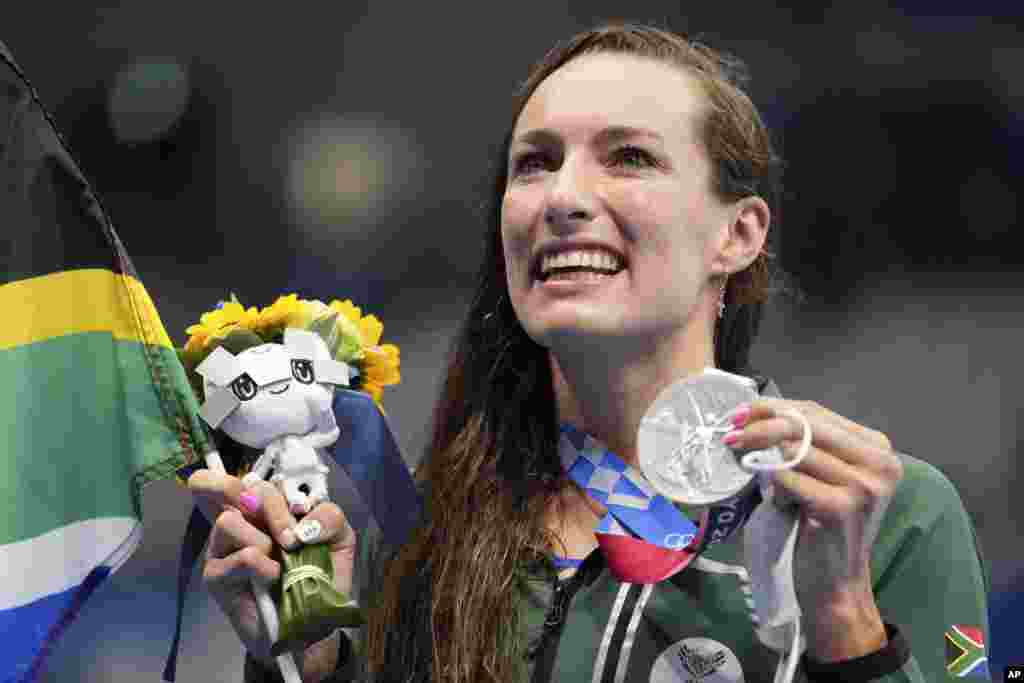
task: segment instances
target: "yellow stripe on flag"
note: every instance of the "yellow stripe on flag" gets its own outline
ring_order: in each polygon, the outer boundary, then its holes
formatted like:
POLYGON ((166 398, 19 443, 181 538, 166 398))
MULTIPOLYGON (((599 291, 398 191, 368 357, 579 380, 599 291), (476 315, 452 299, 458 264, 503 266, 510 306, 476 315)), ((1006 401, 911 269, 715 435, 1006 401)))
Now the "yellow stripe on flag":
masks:
POLYGON ((173 348, 152 301, 142 284, 134 278, 104 269, 82 269, 62 272, 16 281, 0 286, 0 310, 8 323, 0 327, 0 350, 34 343, 61 336, 91 332, 110 332, 116 339, 136 341, 151 345, 173 348))

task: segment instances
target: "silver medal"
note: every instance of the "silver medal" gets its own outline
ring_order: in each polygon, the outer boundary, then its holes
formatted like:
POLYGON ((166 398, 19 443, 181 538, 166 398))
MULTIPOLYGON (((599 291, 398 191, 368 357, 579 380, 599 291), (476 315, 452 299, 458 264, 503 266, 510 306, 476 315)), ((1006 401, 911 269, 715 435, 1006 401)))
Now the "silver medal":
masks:
MULTIPOLYGON (((745 489, 753 479, 755 473, 742 467, 736 454, 720 439, 733 428, 728 418, 740 404, 758 399, 756 384, 748 378, 707 367, 703 373, 673 383, 663 390, 645 413, 638 431, 638 457, 642 472, 657 490, 671 500, 694 505, 709 505, 731 498, 745 489)), ((764 452, 765 459, 772 460, 782 455, 764 452)))

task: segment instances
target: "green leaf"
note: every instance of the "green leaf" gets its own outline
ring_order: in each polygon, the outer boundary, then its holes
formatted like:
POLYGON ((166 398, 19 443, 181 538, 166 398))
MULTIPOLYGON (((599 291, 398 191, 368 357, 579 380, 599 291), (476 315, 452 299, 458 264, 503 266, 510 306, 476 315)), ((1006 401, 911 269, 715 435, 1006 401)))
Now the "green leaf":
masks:
POLYGON ((361 334, 357 326, 351 320, 344 316, 338 316, 338 323, 337 328, 339 335, 339 341, 337 350, 333 356, 337 359, 346 362, 351 362, 355 360, 361 360, 364 356, 362 348, 362 339, 361 334))
MULTIPOLYGON (((261 345, 265 343, 261 337, 252 331, 241 328, 231 330, 219 344, 236 356, 249 348, 261 345)), ((214 348, 210 348, 211 353, 214 348)))
POLYGON ((317 334, 325 341, 332 358, 333 358, 340 344, 340 337, 337 326, 338 312, 331 312, 329 316, 324 316, 313 321, 310 328, 311 331, 317 334))

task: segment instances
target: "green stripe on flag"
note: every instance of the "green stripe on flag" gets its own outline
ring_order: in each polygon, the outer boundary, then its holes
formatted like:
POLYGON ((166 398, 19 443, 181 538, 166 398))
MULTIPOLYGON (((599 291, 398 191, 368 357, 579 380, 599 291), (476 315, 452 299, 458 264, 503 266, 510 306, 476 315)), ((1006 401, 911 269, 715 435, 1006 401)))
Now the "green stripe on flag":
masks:
POLYGON ((109 332, 68 335, 0 352, 0 385, 6 388, 0 396, 0 429, 5 435, 6 456, 0 460, 0 545, 32 537, 69 523, 97 517, 118 516, 139 517, 138 489, 145 481, 173 477, 173 470, 184 461, 189 442, 167 427, 160 395, 150 380, 149 360, 155 357, 172 370, 181 368, 172 349, 145 346, 137 342, 114 340, 109 332))

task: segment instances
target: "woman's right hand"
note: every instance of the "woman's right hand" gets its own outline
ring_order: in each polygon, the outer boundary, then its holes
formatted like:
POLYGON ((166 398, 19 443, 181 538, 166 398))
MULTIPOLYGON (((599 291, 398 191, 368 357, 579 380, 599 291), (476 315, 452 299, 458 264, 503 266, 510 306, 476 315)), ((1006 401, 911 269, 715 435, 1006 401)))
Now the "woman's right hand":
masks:
MULTIPOLYGON (((271 484, 264 482, 246 489, 239 478, 205 469, 193 474, 187 482, 196 503, 213 525, 204 563, 203 582, 227 617, 249 653, 266 664, 272 664, 271 645, 251 588, 251 581, 258 581, 269 587, 281 575, 281 565, 270 557, 274 542, 287 549, 293 549, 302 544, 296 534, 307 542, 329 542, 334 566, 336 588, 350 596, 357 537, 340 508, 331 502, 322 502, 305 516, 299 529, 282 494, 271 484), (310 536, 309 529, 316 531, 319 524, 319 532, 310 536)), ((336 653, 337 649, 321 648, 325 651, 336 653)))

